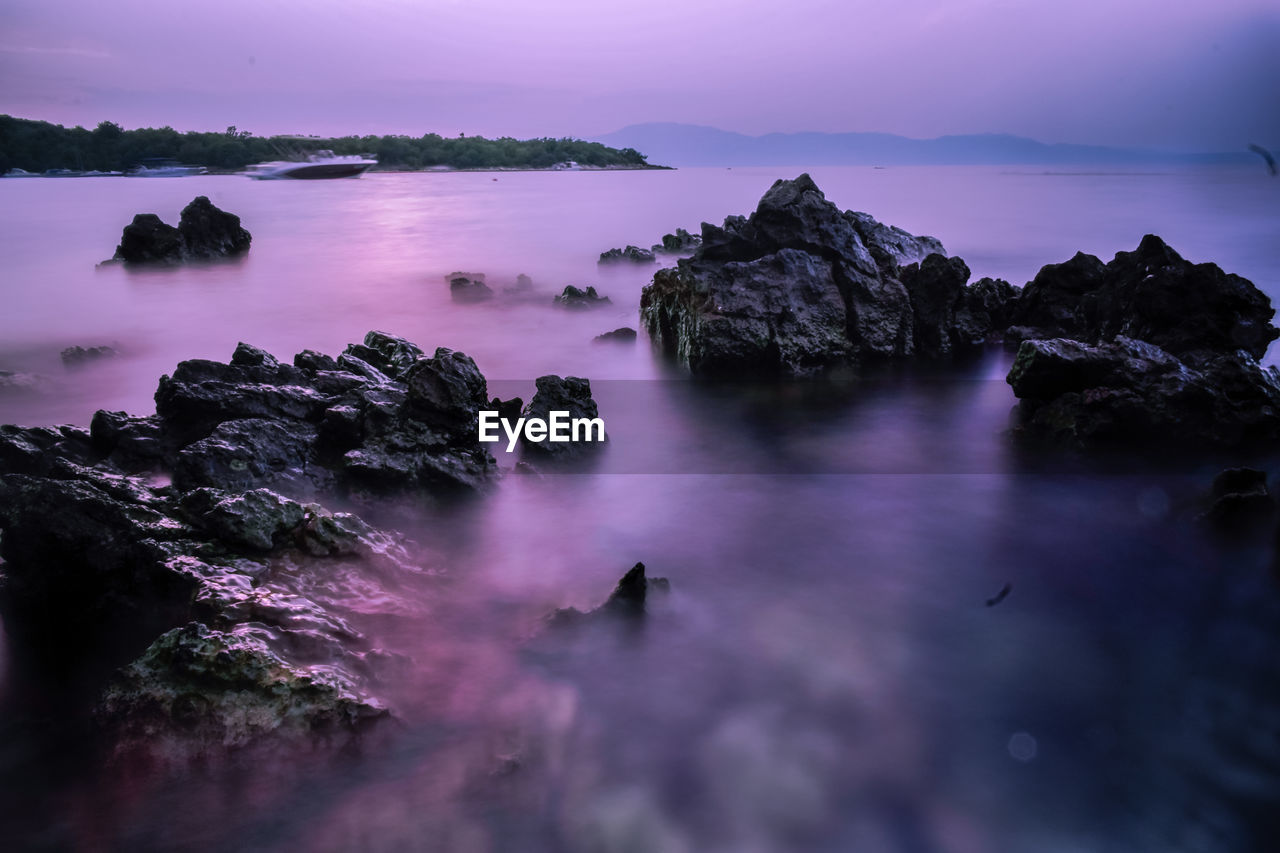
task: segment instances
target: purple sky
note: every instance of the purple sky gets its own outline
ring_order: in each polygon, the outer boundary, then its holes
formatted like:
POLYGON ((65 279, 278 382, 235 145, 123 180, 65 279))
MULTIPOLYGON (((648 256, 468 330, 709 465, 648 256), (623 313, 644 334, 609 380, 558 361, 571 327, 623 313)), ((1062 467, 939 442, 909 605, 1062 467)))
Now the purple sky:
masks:
POLYGON ((372 133, 594 136, 640 121, 680 121, 754 134, 775 131, 883 131, 921 137, 970 132, 1012 132, 1049 141, 1237 150, 1249 140, 1280 146, 1280 5, 1274 0, 770 0, 433 0, 145 2, 134 0, 6 0, 0 8, 0 112, 89 127, 107 118, 128 126, 169 124, 180 129, 221 129, 231 124, 258 133, 372 133))

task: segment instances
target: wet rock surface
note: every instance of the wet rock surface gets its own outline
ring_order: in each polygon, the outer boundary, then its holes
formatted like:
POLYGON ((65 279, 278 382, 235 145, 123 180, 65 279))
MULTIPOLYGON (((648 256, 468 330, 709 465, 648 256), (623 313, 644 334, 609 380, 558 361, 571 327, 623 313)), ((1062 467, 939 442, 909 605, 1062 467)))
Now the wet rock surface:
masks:
POLYGON ((242 227, 239 216, 218 209, 206 196, 198 196, 182 210, 177 228, 164 223, 156 214, 138 214, 124 230, 113 259, 128 264, 154 265, 237 257, 247 252, 251 243, 251 234, 242 227))
POLYGON ((794 180, 775 182, 750 217, 730 216, 721 227, 703 224, 701 247, 673 268, 659 271, 642 293, 640 318, 657 346, 699 374, 805 374, 836 364, 919 354, 941 357, 978 344, 994 333, 991 310, 973 311, 968 306, 988 302, 998 312, 1012 292, 984 285, 981 293, 969 296, 967 267, 949 262, 939 241, 880 224, 866 214, 839 211, 806 174, 794 180), (903 275, 902 266, 933 256, 937 258, 903 275))
POLYGON ((610 297, 598 294, 594 286, 587 286, 585 290, 568 284, 562 292, 554 298, 554 305, 571 310, 584 310, 612 305, 610 297))

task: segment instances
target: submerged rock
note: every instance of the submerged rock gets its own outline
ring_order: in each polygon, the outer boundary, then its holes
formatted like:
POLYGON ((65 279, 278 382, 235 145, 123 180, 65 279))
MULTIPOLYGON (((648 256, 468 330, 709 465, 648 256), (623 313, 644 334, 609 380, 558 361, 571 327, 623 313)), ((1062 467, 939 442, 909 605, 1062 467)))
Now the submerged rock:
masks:
POLYGON ((488 300, 493 298, 494 292, 485 282, 485 275, 480 273, 471 273, 455 272, 446 276, 446 281, 449 285, 451 298, 454 302, 465 303, 474 303, 488 300))
POLYGON ((577 310, 601 307, 611 304, 609 296, 602 296, 598 294, 594 286, 589 286, 584 290, 568 284, 561 294, 554 297, 554 304, 560 307, 577 310))
POLYGON ((39 391, 45 384, 44 380, 38 375, 6 370, 0 370, 0 394, 11 393, 25 393, 39 391))
POLYGON ((120 353, 116 348, 106 345, 88 347, 74 346, 63 349, 60 354, 61 360, 65 366, 76 367, 91 362, 116 356, 120 353))
POLYGON ((993 332, 990 311, 971 311, 970 303, 998 302, 1002 292, 985 285, 981 294, 971 297, 967 288, 968 268, 947 261, 939 241, 881 225, 867 215, 839 211, 807 175, 773 184, 750 217, 730 216, 721 227, 703 224, 702 245, 674 268, 659 271, 641 297, 641 319, 656 345, 699 374, 769 373, 802 374, 843 362, 921 354, 944 357, 960 347, 978 344, 993 332), (904 275, 900 265, 932 256, 937 258, 904 275), (911 280, 917 305, 904 281, 911 280))
POLYGON ((1277 513, 1277 503, 1267 486, 1267 477, 1264 471, 1248 468, 1231 468, 1223 471, 1213 480, 1210 496, 1210 506, 1200 519, 1217 532, 1228 535, 1247 535, 1263 531, 1274 526, 1277 513))
POLYGON ((1015 433, 1075 446, 1179 444, 1193 446, 1239 447, 1280 440, 1280 369, 1263 367, 1246 355, 1219 355, 1186 363, 1156 345, 1120 336, 1113 341, 1094 345, 1064 338, 1023 341, 1007 378, 1020 402, 1015 412, 1015 433))
POLYGON ((204 196, 198 196, 182 210, 178 228, 168 225, 155 214, 138 214, 124 230, 113 259, 129 264, 175 264, 188 261, 236 257, 248 252, 251 242, 251 234, 241 226, 239 217, 219 209, 204 196))
POLYGON ((641 264, 650 264, 656 261, 655 252, 631 245, 627 245, 624 249, 614 248, 600 254, 598 264, 605 264, 627 262, 641 264))
POLYGON ((609 332, 604 333, 593 338, 593 342, 598 343, 634 343, 637 338, 637 330, 627 327, 622 327, 609 332))
POLYGON ((548 621, 548 627, 554 630, 571 629, 594 623, 612 620, 621 620, 625 622, 641 619, 646 615, 650 596, 667 594, 671 588, 667 578, 647 578, 645 565, 637 562, 619 581, 612 593, 600 606, 585 612, 572 607, 555 610, 548 621))

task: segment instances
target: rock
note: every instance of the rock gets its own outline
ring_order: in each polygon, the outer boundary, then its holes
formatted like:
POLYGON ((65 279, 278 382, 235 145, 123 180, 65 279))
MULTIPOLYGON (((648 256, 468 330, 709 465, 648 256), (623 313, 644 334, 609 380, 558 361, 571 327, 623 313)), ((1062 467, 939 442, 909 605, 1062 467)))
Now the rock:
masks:
POLYGON ((199 196, 184 208, 177 228, 167 225, 154 214, 138 214, 124 230, 113 259, 130 264, 176 264, 188 261, 237 257, 248 252, 252 236, 241 225, 239 217, 221 210, 212 204, 207 197, 199 196))
POLYGON ((677 228, 674 234, 667 234, 662 237, 662 242, 653 246, 652 251, 655 255, 659 253, 666 254, 685 254, 692 253, 702 242, 701 236, 688 233, 684 228, 677 228))
POLYGON ((1007 378, 1020 402, 1016 410, 1016 434, 1082 447, 1121 445, 1153 447, 1163 445, 1241 447, 1280 439, 1280 369, 1264 368, 1245 354, 1201 358, 1191 365, 1152 344, 1118 335, 1114 341, 1095 345, 1063 338, 1023 341, 1007 378))
POLYGON ((1010 324, 1021 294, 1020 290, 1004 280, 984 277, 966 287, 962 309, 968 313, 968 321, 974 330, 986 330, 988 341, 1003 336, 1010 324))
POLYGON ((598 264, 605 264, 627 262, 641 264, 650 264, 656 261, 655 252, 631 245, 627 245, 624 249, 614 248, 600 254, 598 264))
POLYGON ((488 408, 489 410, 498 412, 499 418, 506 420, 513 423, 520 418, 524 405, 522 398, 517 397, 504 401, 496 397, 490 401, 488 408))
POLYGON ((609 332, 604 333, 593 338, 593 343, 634 343, 637 338, 637 334, 636 330, 628 327, 622 327, 609 332))
POLYGON ((1214 264, 1190 264, 1157 237, 1147 234, 1134 252, 1119 252, 1108 265, 1089 255, 1078 254, 1066 263, 1045 266, 1023 290, 1011 318, 1016 340, 1043 337, 1067 337, 1092 344, 1122 336, 1153 343, 1179 358, 1202 358, 1242 351, 1259 360, 1280 332, 1270 324, 1275 312, 1268 297, 1247 280, 1224 272, 1214 264))
MULTIPOLYGON (((767 191, 750 217, 730 216, 721 228, 703 223, 702 246, 672 269, 660 270, 641 298, 641 318, 654 344, 699 374, 774 373, 796 375, 851 361, 909 356, 916 352, 915 315, 911 296, 901 280, 898 264, 936 254, 945 262, 939 241, 882 226, 862 214, 843 212, 827 200, 807 174, 790 181, 778 181, 767 191)), ((967 307, 966 268, 957 295, 948 290, 946 306, 921 305, 921 313, 930 317, 941 310, 937 322, 925 329, 923 350, 932 354, 948 354, 953 340, 970 340, 974 329, 941 328, 938 323, 981 323, 967 307)), ((921 283, 917 289, 926 297, 930 289, 921 283)))
POLYGON ((131 223, 124 228, 120 242, 113 257, 127 264, 179 264, 185 259, 182 235, 177 228, 166 224, 156 214, 136 214, 131 223))
POLYGON ((577 310, 594 308, 612 304, 609 296, 600 296, 593 286, 589 286, 584 290, 570 285, 565 287, 562 293, 554 298, 554 304, 561 307, 577 310))
POLYGON ((931 254, 918 264, 914 263, 900 269, 900 277, 908 293, 912 307, 915 353, 929 357, 939 358, 982 345, 992 330, 968 310, 968 290, 966 285, 971 271, 960 258, 947 258, 939 254, 931 254))
POLYGON ((485 274, 454 272, 445 277, 450 287, 451 298, 454 302, 465 303, 474 303, 489 300, 495 292, 485 283, 485 274))
POLYGON ((198 196, 182 210, 178 230, 182 239, 185 260, 204 260, 236 257, 249 251, 252 237, 249 232, 243 228, 239 216, 218 209, 206 196, 198 196))
MULTIPOLYGON (((522 413, 527 418, 534 417, 547 419, 551 411, 568 412, 570 418, 587 418, 594 419, 599 417, 598 406, 592 397, 589 379, 548 375, 536 379, 536 393, 522 413)), ((603 445, 603 441, 585 441, 553 442, 546 440, 535 442, 528 441, 522 432, 521 443, 526 452, 532 452, 543 456, 563 459, 576 457, 596 451, 603 445)))
POLYGON ((63 349, 60 354, 63 364, 68 367, 76 367, 94 361, 117 356, 119 351, 111 346, 103 345, 91 347, 74 346, 63 349))
POLYGON ((132 417, 123 412, 112 412, 100 410, 92 418, 89 431, 93 448, 99 459, 108 460, 124 470, 135 472, 152 470, 160 467, 176 448, 168 441, 158 416, 132 417))
POLYGON ((1199 519, 1219 533, 1236 536, 1258 533, 1273 528, 1277 511, 1276 499, 1268 491, 1265 472, 1249 468, 1234 468, 1223 470, 1213 481, 1208 509, 1199 519))
POLYGON ((646 615, 649 598, 655 594, 667 594, 671 588, 667 578, 647 578, 644 563, 637 563, 620 580, 614 590, 605 602, 595 609, 585 612, 572 607, 556 610, 548 620, 548 627, 559 630, 579 628, 592 623, 610 621, 630 622, 641 619, 646 615))

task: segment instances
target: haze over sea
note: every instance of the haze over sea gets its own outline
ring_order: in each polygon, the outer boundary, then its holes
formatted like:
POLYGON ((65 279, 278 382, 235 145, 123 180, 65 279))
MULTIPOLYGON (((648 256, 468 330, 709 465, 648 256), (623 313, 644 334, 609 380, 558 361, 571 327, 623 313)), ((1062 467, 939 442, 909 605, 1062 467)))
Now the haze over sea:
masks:
MULTIPOLYGON (((589 376, 612 440, 596 469, 572 475, 507 479, 493 495, 448 511, 409 507, 409 532, 441 572, 400 593, 421 617, 407 624, 368 617, 358 628, 414 661, 392 694, 404 722, 358 754, 241 766, 234 760, 181 773, 107 770, 65 743, 65 729, 33 721, 41 698, 0 663, 5 818, 55 845, 85 849, 810 850, 1243 850, 1260 843, 1279 791, 1280 608, 1260 552, 1223 557, 1186 523, 1189 503, 1217 469, 1117 475, 1101 463, 1056 476, 1026 470, 1003 434, 1014 397, 1003 380, 1011 357, 1000 350, 940 374, 912 368, 869 382, 746 388, 691 384, 647 347, 592 344, 593 335, 637 323, 639 294, 653 268, 596 268, 600 251, 751 210, 773 180, 807 171, 800 166, 659 172, 370 174, 356 181, 253 182, 237 177, 0 181, 0 249, 5 271, 0 368, 45 376, 40 392, 0 397, 0 423, 86 423, 98 407, 149 414, 157 379, 185 358, 227 359, 242 339, 286 358, 305 347, 335 353, 373 328, 473 355, 496 394, 528 396, 541 373, 589 376), (153 211, 169 221, 197 194, 240 216, 254 242, 242 262, 138 271, 103 266, 132 214, 153 211), (595 605, 637 559, 672 581, 673 595, 640 637, 545 658, 517 650, 552 608, 595 605), (483 272, 496 290, 527 273, 541 300, 455 305, 443 276, 455 270, 483 272), (567 284, 594 285, 614 303, 597 311, 563 312, 549 302, 567 284), (64 346, 118 343, 122 356, 68 371, 57 358, 64 346), (1007 583, 1013 591, 998 608, 982 605, 1007 583), (520 756, 494 776, 494 757, 520 756)), ((985 167, 809 168, 836 204, 939 239, 974 272, 1024 283, 1042 266, 1084 251, 1107 259, 1155 232, 1190 260, 1215 262, 1280 298, 1280 184, 1258 169, 1088 170, 985 167)))

